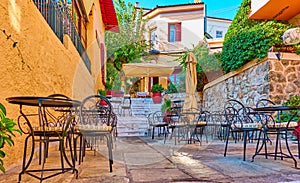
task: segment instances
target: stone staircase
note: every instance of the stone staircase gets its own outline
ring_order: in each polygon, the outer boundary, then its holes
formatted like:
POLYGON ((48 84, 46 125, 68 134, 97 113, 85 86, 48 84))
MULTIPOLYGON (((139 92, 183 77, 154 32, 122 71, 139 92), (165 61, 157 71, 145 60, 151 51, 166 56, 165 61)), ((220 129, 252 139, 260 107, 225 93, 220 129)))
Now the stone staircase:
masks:
POLYGON ((118 123, 117 128, 118 132, 118 136, 145 136, 149 135, 149 128, 147 116, 151 113, 155 112, 160 110, 162 104, 153 104, 152 99, 150 98, 132 98, 131 111, 132 109, 132 116, 130 116, 126 111, 125 115, 118 115, 118 123))

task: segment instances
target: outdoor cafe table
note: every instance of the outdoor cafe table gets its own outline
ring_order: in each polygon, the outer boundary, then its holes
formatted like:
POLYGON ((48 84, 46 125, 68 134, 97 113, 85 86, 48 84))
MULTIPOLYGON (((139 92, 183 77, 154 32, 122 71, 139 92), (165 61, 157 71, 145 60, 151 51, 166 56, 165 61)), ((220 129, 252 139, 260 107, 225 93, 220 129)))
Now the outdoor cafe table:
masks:
MULTIPOLYGON (((18 119, 19 126, 23 133, 27 135, 25 139, 23 161, 22 166, 22 170, 19 175, 19 183, 21 180, 21 176, 25 173, 38 179, 42 182, 44 180, 49 178, 63 173, 67 171, 72 171, 76 173, 76 178, 78 175, 78 171, 75 167, 75 161, 72 154, 72 149, 70 146, 71 162, 67 157, 64 146, 64 136, 68 126, 60 128, 50 127, 52 128, 46 126, 47 122, 46 113, 47 113, 45 108, 49 107, 54 108, 58 110, 63 108, 70 116, 72 107, 76 107, 80 105, 80 101, 59 98, 49 97, 23 96, 19 96, 17 97, 12 97, 5 99, 12 104, 16 104, 20 106, 20 115, 18 119), (51 140, 50 136, 59 138, 60 143, 61 159, 61 168, 56 168, 46 169, 44 165, 46 161, 45 160, 48 155, 46 151, 48 144, 51 140), (42 165, 41 169, 28 169, 32 161, 34 155, 35 149, 35 142, 39 142, 41 147, 41 143, 44 142, 44 151, 42 165), (39 122, 39 127, 33 127, 33 121, 30 120, 33 114, 26 114, 23 110, 23 106, 29 106, 37 108, 37 114, 39 122), (27 154, 28 140, 31 140, 32 142, 30 150, 29 155, 27 154), (50 175, 44 176, 44 172, 48 172, 51 171, 57 171, 50 175), (37 172, 41 172, 40 177, 33 173, 37 172), (69 167, 64 167, 64 160, 65 160, 69 167)), ((41 159, 41 150, 40 148, 39 158, 41 159)))
MULTIPOLYGON (((294 117, 297 116, 300 110, 300 107, 296 106, 266 106, 268 107, 264 107, 254 108, 255 111, 262 115, 272 115, 269 113, 277 112, 278 121, 275 123, 281 123, 281 119, 280 115, 282 115, 283 111, 295 111, 295 112, 290 118, 288 122, 284 125, 278 127, 272 128, 265 125, 264 134, 265 132, 264 139, 262 144, 259 149, 259 140, 258 142, 255 154, 253 155, 252 160, 254 160, 255 155, 265 155, 267 159, 268 154, 269 155, 274 156, 275 161, 277 157, 280 157, 281 159, 286 158, 290 158, 294 161, 295 167, 296 169, 297 167, 297 162, 295 158, 290 149, 288 140, 287 136, 287 132, 291 130, 294 130, 294 126, 290 125, 294 117), (275 152, 268 153, 266 145, 267 145, 267 140, 268 136, 266 136, 270 133, 272 133, 276 135, 275 149, 275 152), (285 143, 288 154, 282 152, 280 141, 280 134, 284 134, 285 143), (265 148, 265 153, 260 153, 264 146, 265 148), (278 145, 280 150, 279 152, 278 150, 278 145)), ((298 157, 300 154, 299 148, 299 143, 298 146, 298 157)))

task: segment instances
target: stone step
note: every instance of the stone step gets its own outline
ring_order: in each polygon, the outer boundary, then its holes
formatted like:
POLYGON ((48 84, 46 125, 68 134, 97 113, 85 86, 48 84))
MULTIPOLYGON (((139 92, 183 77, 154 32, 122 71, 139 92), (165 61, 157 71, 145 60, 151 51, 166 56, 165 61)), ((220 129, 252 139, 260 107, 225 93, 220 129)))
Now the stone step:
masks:
POLYGON ((134 115, 132 116, 118 116, 118 126, 117 124, 118 132, 118 136, 145 136, 145 132, 147 132, 148 128, 149 127, 147 118, 143 115, 138 116, 134 115))
POLYGON ((144 136, 149 135, 149 131, 148 130, 149 128, 147 116, 149 114, 158 111, 160 111, 161 107, 162 104, 153 104, 152 99, 150 98, 132 98, 131 108, 132 114, 132 116, 129 115, 127 109, 124 116, 118 115, 118 126, 117 124, 118 130, 118 136, 144 136))

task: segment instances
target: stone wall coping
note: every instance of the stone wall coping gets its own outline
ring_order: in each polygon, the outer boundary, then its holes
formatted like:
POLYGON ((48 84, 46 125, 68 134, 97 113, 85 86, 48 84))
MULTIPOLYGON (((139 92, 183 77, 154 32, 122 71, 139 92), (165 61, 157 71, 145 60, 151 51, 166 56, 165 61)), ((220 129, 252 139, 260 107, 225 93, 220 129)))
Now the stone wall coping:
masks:
MULTIPOLYGON (((300 61, 300 55, 298 55, 294 53, 280 52, 280 60, 291 60, 300 61)), ((268 52, 268 59, 274 59, 278 60, 275 54, 279 52, 268 52)))
MULTIPOLYGON (((266 58, 262 59, 261 60, 257 59, 254 60, 249 62, 236 71, 230 72, 210 82, 204 86, 203 91, 229 78, 239 74, 248 69, 254 66, 262 63, 268 60, 278 60, 275 54, 279 52, 268 52, 268 56, 266 58)), ((294 53, 280 52, 280 60, 300 60, 300 56, 294 53)))

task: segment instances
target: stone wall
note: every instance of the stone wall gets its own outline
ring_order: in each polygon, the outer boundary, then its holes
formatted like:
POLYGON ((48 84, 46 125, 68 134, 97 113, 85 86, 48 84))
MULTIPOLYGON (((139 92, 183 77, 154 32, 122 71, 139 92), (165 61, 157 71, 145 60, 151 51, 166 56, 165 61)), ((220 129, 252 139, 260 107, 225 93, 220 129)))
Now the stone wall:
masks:
POLYGON ((205 110, 212 111, 223 111, 224 103, 229 99, 236 99, 248 106, 254 106, 259 99, 263 98, 267 98, 272 100, 278 104, 282 103, 288 99, 290 95, 300 94, 300 58, 298 55, 285 53, 281 56, 281 60, 279 62, 275 57, 274 53, 270 53, 267 59, 260 61, 255 60, 250 62, 238 70, 227 74, 209 83, 204 87, 203 100, 203 106, 205 110))
POLYGON ((282 101, 286 101, 289 97, 291 95, 296 94, 300 95, 300 60, 282 60, 281 62, 279 61, 274 61, 270 62, 269 81, 270 79, 270 99, 277 103, 282 103, 282 101))

